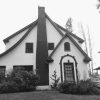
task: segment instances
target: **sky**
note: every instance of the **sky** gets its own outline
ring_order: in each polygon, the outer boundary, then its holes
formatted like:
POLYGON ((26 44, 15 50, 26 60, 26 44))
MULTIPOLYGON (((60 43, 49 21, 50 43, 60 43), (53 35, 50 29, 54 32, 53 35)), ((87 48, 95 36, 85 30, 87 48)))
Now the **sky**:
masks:
POLYGON ((82 35, 80 31, 80 26, 79 28, 80 23, 82 24, 84 29, 85 33, 87 33, 87 26, 89 29, 89 31, 91 38, 93 52, 93 56, 94 68, 100 66, 100 54, 97 52, 100 51, 100 44, 99 46, 100 40, 100 27, 99 29, 100 23, 100 14, 96 8, 97 2, 97 0, 0 0, 0 53, 4 52, 5 48, 5 46, 3 42, 3 39, 14 33, 25 26, 37 19, 38 13, 38 6, 44 6, 46 12, 51 18, 53 20, 62 26, 65 27, 67 21, 70 16, 72 19, 73 29, 73 33, 81 37, 82 37, 82 35))

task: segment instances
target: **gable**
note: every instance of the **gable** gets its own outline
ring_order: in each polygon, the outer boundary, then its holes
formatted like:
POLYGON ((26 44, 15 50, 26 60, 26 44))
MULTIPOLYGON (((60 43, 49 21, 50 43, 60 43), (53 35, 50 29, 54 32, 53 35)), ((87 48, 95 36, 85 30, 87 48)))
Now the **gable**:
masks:
POLYGON ((66 37, 68 37, 71 41, 77 48, 78 50, 79 48, 79 51, 83 54, 84 58, 84 60, 82 61, 87 62, 91 61, 91 60, 88 56, 77 43, 69 34, 68 32, 67 32, 60 41, 53 51, 49 56, 47 60, 48 62, 52 62, 53 61, 52 57, 57 50, 58 48, 66 37))
MULTIPOLYGON (((81 45, 84 41, 84 40, 78 37, 72 33, 70 33, 70 35, 81 47, 81 45), (75 36, 76 36, 76 37, 75 38, 75 36)), ((61 28, 61 27, 56 24, 61 31, 65 36, 66 33, 66 29, 61 28)))
POLYGON ((28 30, 20 39, 21 40, 19 40, 12 46, 4 52, 0 54, 0 57, 5 56, 3 55, 7 54, 18 46, 28 35, 31 31, 37 24, 37 20, 32 23, 34 24, 31 24, 30 28, 28 30))
POLYGON ((61 56, 63 56, 69 54, 75 57, 78 61, 83 62, 85 58, 85 57, 82 53, 70 39, 70 38, 66 36, 66 37, 62 39, 61 43, 59 45, 56 50, 51 56, 52 59, 55 60, 55 58, 59 58, 60 61, 61 56), (70 51, 65 51, 64 48, 64 43, 67 42, 70 44, 70 51), (56 56, 58 57, 55 57, 56 56))
MULTIPOLYGON (((69 34, 75 39, 73 40, 77 40, 77 42, 82 43, 85 41, 79 37, 71 32, 70 32, 61 26, 59 24, 55 23, 62 32, 65 33, 67 32, 65 31, 69 32, 69 34)), ((64 34, 64 35, 65 35, 66 34, 64 34)))
POLYGON ((1 65, 5 65, 5 64, 9 66, 10 68, 14 65, 33 65, 34 68, 36 65, 36 58, 35 60, 36 56, 36 41, 37 37, 36 39, 37 35, 37 25, 33 27, 31 27, 31 31, 30 29, 29 34, 27 34, 27 36, 21 41, 20 42, 16 47, 11 50, 7 52, 7 51, 0 55, 0 63, 1 65), (25 51, 26 43, 33 43, 33 53, 26 53, 25 51))

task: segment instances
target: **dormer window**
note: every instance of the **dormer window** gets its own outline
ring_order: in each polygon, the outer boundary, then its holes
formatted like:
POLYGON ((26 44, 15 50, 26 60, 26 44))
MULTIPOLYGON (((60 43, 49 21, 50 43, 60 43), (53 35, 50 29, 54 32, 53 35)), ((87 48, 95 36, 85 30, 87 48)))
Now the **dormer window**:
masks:
POLYGON ((48 50, 53 50, 54 48, 54 43, 48 43, 48 50))
POLYGON ((70 51, 70 43, 69 42, 65 42, 64 45, 64 50, 66 51, 70 51))
POLYGON ((33 43, 26 43, 26 51, 24 52, 29 53, 33 53, 33 43))

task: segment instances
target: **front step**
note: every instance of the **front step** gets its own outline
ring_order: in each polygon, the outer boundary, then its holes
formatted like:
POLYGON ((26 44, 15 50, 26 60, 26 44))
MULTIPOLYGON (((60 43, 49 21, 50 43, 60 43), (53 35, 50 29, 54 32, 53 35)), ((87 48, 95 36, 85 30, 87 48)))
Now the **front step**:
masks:
POLYGON ((38 86, 37 85, 36 90, 51 90, 51 86, 50 85, 46 85, 44 86, 38 86))

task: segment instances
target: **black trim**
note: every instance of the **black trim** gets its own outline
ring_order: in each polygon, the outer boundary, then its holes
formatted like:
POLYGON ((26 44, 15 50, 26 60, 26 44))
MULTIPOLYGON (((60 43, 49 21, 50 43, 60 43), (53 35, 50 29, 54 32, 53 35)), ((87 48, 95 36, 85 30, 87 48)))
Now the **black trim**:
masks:
POLYGON ((63 82, 64 81, 62 71, 62 62, 63 58, 68 56, 69 57, 73 58, 75 63, 76 74, 77 82, 79 81, 78 76, 77 64, 78 64, 75 57, 71 55, 67 54, 67 55, 62 56, 59 64, 60 64, 61 74, 61 81, 63 82))
MULTIPOLYGON (((78 39, 78 41, 79 43, 83 43, 85 41, 79 37, 71 32, 69 32, 70 35, 77 39, 78 39)), ((59 28, 66 32, 66 29, 61 26, 58 24, 54 22, 59 28)), ((67 29, 67 31, 68 31, 68 30, 67 29)))
POLYGON ((3 41, 5 44, 10 41, 8 40, 14 37, 22 32, 30 27, 31 27, 31 25, 35 22, 33 22, 31 23, 18 31, 8 37, 3 40, 3 41))
POLYGON ((47 39, 46 24, 45 11, 44 7, 39 7, 38 10, 38 20, 37 35, 37 43, 36 58, 36 68, 37 72, 36 72, 39 76, 40 77, 39 84, 40 85, 49 85, 49 66, 47 62, 46 64, 47 57, 48 59, 48 48, 47 39))
POLYGON ((90 59, 88 56, 77 43, 74 39, 70 36, 69 31, 66 31, 66 33, 60 41, 52 52, 49 56, 50 59, 54 53, 62 42, 67 36, 72 42, 79 50, 85 57, 83 60, 85 63, 89 63, 87 62, 91 61, 91 57, 90 59))
POLYGON ((1 57, 7 54, 18 46, 27 36, 36 25, 37 23, 37 19, 31 26, 28 31, 24 34, 22 38, 10 48, 1 54, 0 53, 0 57, 1 57))
POLYGON ((59 32, 62 37, 64 35, 54 22, 51 20, 49 16, 45 13, 46 17, 55 28, 58 32, 58 34, 59 32))

